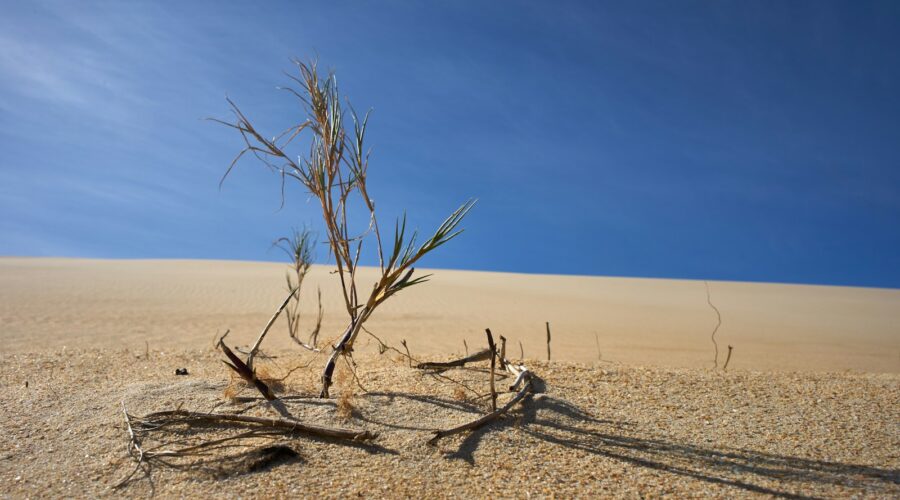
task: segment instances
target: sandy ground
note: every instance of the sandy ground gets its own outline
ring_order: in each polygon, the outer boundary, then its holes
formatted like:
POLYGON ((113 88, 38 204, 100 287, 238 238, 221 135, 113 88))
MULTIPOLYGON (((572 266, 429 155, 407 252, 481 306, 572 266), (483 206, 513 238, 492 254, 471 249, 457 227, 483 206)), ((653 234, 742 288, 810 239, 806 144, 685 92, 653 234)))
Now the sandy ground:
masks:
MULTIPOLYGON (((322 355, 300 354, 277 325, 265 349, 277 358, 261 362, 273 376, 287 376, 279 393, 289 413, 303 422, 371 430, 380 433, 373 446, 348 445, 296 435, 251 440, 209 456, 174 459, 180 470, 158 463, 119 490, 109 489, 135 467, 128 455, 122 404, 134 415, 173 408, 273 416, 275 410, 246 388, 234 399, 225 396, 236 386, 211 345, 215 333, 231 328, 230 344, 250 343, 282 297, 284 267, 276 264, 200 261, 113 261, 3 258, 0 267, 0 498, 158 495, 162 497, 388 496, 393 497, 742 497, 746 496, 900 498, 900 291, 712 282, 709 290, 724 320, 717 335, 722 366, 726 344, 736 348, 728 371, 712 370, 713 348, 709 335, 716 323, 702 282, 546 276, 438 271, 432 282, 395 298, 372 321, 372 330, 392 344, 407 338, 415 358, 445 358, 482 344, 485 325, 510 339, 509 357, 517 358, 521 340, 527 363, 539 377, 537 391, 505 418, 482 429, 426 444, 433 430, 472 420, 487 410, 486 401, 461 388, 460 382, 482 394, 489 390, 484 366, 446 372, 452 383, 410 368, 397 353, 378 354, 373 342, 362 342, 357 352, 359 385, 342 366, 331 400, 314 399, 322 355), (276 443, 291 448, 298 455, 262 465, 240 453, 276 443), (544 320, 553 327, 553 362, 545 358, 544 320), (191 374, 177 377, 173 370, 184 367, 191 374)), ((145 436, 144 446, 169 449, 235 434, 235 429, 208 425, 176 434, 177 428, 145 436)), ((317 268, 309 283, 322 285, 326 311, 325 336, 335 336, 343 328, 338 297, 325 268, 317 268)))
MULTIPOLYGON (((484 327, 508 338, 515 354, 521 341, 526 358, 546 358, 545 321, 551 322, 553 359, 590 363, 599 360, 637 365, 697 368, 713 366, 714 346, 710 339, 717 317, 707 303, 704 282, 692 281, 511 274, 438 270, 430 282, 396 296, 379 309, 368 324, 372 331, 395 343, 405 337, 414 353, 445 355, 464 351, 463 339, 471 346, 484 344, 484 327)), ((209 346, 216 333, 230 329, 233 342, 251 343, 283 297, 285 264, 214 261, 126 261, 0 258, 0 341, 6 354, 63 348, 126 348, 143 351, 146 341, 155 350, 203 348, 209 346)), ((729 368, 754 370, 900 372, 900 290, 720 282, 710 282, 710 297, 723 316, 717 336, 720 367, 730 344, 735 348, 729 368)), ((316 286, 321 286, 325 311, 323 338, 338 336, 346 324, 336 276, 328 275, 329 268, 315 267, 302 296, 313 319, 316 286)), ((281 328, 268 345, 285 348, 291 344, 281 328)), ((372 270, 361 271, 361 290, 374 281, 372 270)))
MULTIPOLYGON (((127 456, 121 402, 136 415, 179 407, 196 411, 235 412, 249 408, 248 415, 276 416, 250 389, 240 394, 249 400, 230 404, 223 396, 229 380, 213 351, 150 352, 149 360, 121 350, 67 351, 54 353, 4 355, 2 361, 0 457, 0 495, 11 497, 145 496, 154 493, 161 497, 412 497, 416 498, 475 497, 709 497, 730 498, 747 496, 896 498, 900 493, 900 378, 894 374, 798 374, 625 367, 603 368, 563 362, 528 362, 541 377, 543 392, 528 399, 507 418, 474 433, 448 437, 429 447, 430 431, 471 420, 486 410, 485 402, 462 397, 453 385, 436 380, 392 359, 361 360, 360 381, 369 392, 362 393, 349 376, 341 376, 334 393, 353 393, 349 421, 337 416, 337 400, 285 399, 291 414, 305 422, 379 431, 375 446, 349 446, 297 436, 273 441, 293 448, 300 456, 255 470, 235 456, 239 450, 189 460, 183 471, 155 464, 148 479, 141 472, 122 490, 108 489, 134 469, 127 456), (176 367, 187 367, 191 375, 174 376, 176 367)), ((288 381, 287 394, 309 395, 316 385, 313 371, 298 371, 288 381)), ((488 383, 484 371, 458 370, 446 374, 485 392, 488 383)), ((177 436, 188 444, 236 433, 214 426, 177 436)), ((277 364, 286 368, 302 360, 280 357, 277 364)), ((161 443, 158 439, 147 439, 145 449, 161 443)), ((258 448, 273 442, 254 441, 258 448)))

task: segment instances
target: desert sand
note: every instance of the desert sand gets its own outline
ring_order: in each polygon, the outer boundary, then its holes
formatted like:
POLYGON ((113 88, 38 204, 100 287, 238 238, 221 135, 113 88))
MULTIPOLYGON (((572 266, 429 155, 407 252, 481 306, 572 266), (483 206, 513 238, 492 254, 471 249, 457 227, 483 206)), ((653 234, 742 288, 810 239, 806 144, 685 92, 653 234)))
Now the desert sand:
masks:
MULTIPOLYGON (((404 338, 416 359, 448 359, 484 346, 484 327, 508 338, 508 358, 523 358, 538 378, 539 391, 501 420, 479 430, 425 444, 433 430, 462 423, 486 412, 486 402, 410 367, 393 351, 380 355, 373 340, 362 336, 357 347, 358 384, 344 367, 329 401, 314 399, 322 357, 298 350, 278 323, 264 345, 267 370, 280 377, 309 362, 311 367, 291 372, 280 391, 291 414, 305 422, 378 431, 375 446, 351 446, 299 436, 278 438, 299 455, 252 471, 230 455, 215 456, 207 466, 178 469, 157 466, 116 491, 110 488, 132 470, 121 405, 136 415, 174 407, 272 416, 272 409, 250 389, 240 390, 237 400, 224 395, 236 386, 213 347, 215 337, 230 328, 229 344, 250 344, 284 295, 284 264, 254 262, 1 258, 0 267, 0 403, 0 495, 6 497, 138 495, 271 497, 284 495, 438 497, 620 497, 673 496, 898 497, 900 485, 900 290, 721 282, 709 282, 710 300, 721 311, 718 370, 710 334, 717 323, 702 281, 534 275, 435 270, 431 282, 392 298, 369 322, 370 330, 394 346, 404 338), (552 330, 552 361, 546 361, 545 326, 549 320, 552 330), (726 373, 722 369, 728 344, 735 348, 726 373), (190 375, 173 375, 182 366, 190 375)), ((324 306, 323 341, 337 336, 345 326, 337 286, 327 267, 314 267, 302 292, 310 323, 315 309, 315 286, 321 286, 324 306)), ((483 368, 447 371, 447 375, 482 392, 488 389, 483 368)), ((228 431, 209 428, 184 439, 205 439, 228 431)), ((363 271, 359 283, 371 282, 370 271, 363 271)))
MULTIPOLYGON (((394 343, 405 338, 413 351, 425 355, 448 355, 464 351, 463 340, 473 346, 483 344, 485 327, 509 338, 515 355, 521 340, 526 358, 546 358, 545 321, 552 324, 552 359, 588 363, 598 360, 633 365, 697 368, 712 367, 715 347, 709 338, 716 324, 716 314, 708 305, 703 281, 511 274, 444 270, 420 270, 424 274, 433 273, 431 281, 390 300, 369 320, 369 329, 394 343)), ((216 334, 230 328, 232 341, 251 343, 285 295, 284 264, 224 261, 107 260, 0 258, 0 315, 3 352, 9 354, 61 348, 118 348, 167 350, 209 347, 216 334)), ((722 364, 729 344, 735 348, 729 368, 768 371, 819 371, 900 372, 900 290, 724 282, 709 282, 710 300, 722 313, 722 324, 716 335, 722 364)), ((339 335, 346 324, 337 279, 326 266, 313 266, 302 294, 310 322, 314 319, 316 286, 321 287, 325 314, 323 337, 339 335)), ((288 348, 291 344, 286 335, 274 335, 266 343, 272 347, 288 348)), ((375 280, 372 269, 362 269, 359 280, 362 288, 375 280)))

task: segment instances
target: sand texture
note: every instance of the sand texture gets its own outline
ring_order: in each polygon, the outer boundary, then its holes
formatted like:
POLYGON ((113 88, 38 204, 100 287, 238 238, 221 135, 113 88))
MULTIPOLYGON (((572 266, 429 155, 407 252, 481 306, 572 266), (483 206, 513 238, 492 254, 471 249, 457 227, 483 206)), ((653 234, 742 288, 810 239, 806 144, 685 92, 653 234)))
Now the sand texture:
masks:
MULTIPOLYGON (((452 382, 409 367, 407 360, 392 350, 380 355, 373 340, 362 337, 357 351, 358 379, 341 363, 330 400, 315 399, 323 356, 293 347, 280 322, 264 346, 270 357, 257 365, 272 377, 286 377, 277 389, 286 412, 303 422, 379 432, 372 445, 348 444, 296 434, 251 439, 209 455, 172 458, 173 468, 157 462, 119 490, 110 488, 132 471, 122 404, 134 415, 173 409, 276 417, 275 408, 231 376, 213 345, 214 336, 230 328, 229 345, 250 343, 283 297, 283 265, 204 261, 117 261, 3 258, 0 267, 0 498, 109 496, 212 497, 487 497, 491 498, 650 497, 900 498, 900 291, 889 290, 710 282, 711 298, 721 312, 719 370, 712 370, 713 348, 709 338, 717 317, 707 304, 704 282, 547 276, 441 271, 419 290, 403 292, 373 317, 371 330, 393 345, 406 338, 415 359, 446 359, 484 346, 484 326, 509 338, 508 357, 519 358, 518 341, 524 345, 525 363, 537 374, 536 391, 505 417, 483 428, 426 444, 434 431, 471 420, 488 411, 489 401, 474 395, 488 392, 486 363, 443 373, 452 382), (278 444, 296 453, 261 462, 253 453, 278 444), (546 362, 544 320, 553 326, 552 361, 546 362), (736 346, 728 372, 720 370, 727 344, 736 346), (175 368, 187 368, 189 375, 176 376, 175 368)), ((209 424, 191 429, 167 428, 144 437, 143 448, 172 449, 234 435, 242 430, 209 424)), ((303 297, 312 298, 321 283, 326 311, 323 339, 333 338, 344 327, 337 292, 325 268, 315 268, 303 297)))
MULTIPOLYGON (((608 361, 639 365, 698 368, 713 366, 714 351, 710 336, 717 318, 707 303, 704 282, 692 281, 535 275, 427 270, 435 274, 430 282, 397 295, 380 308, 367 324, 372 331, 395 343, 404 338, 420 354, 447 355, 463 351, 463 339, 471 345, 482 345, 486 326, 510 339, 515 354, 521 341, 527 358, 546 358, 545 321, 551 322, 553 359, 583 362, 608 361)), ((208 347, 217 333, 230 329, 233 342, 251 343, 284 296, 284 264, 216 261, 123 261, 4 258, 0 260, 0 340, 6 354, 45 349, 107 347, 143 350, 145 341, 155 350, 208 347)), ((758 370, 900 372, 900 290, 720 282, 709 283, 711 300, 722 313, 722 325, 717 334, 721 366, 728 344, 735 346, 730 368, 758 370)), ((322 338, 337 337, 347 324, 337 279, 327 267, 313 267, 302 295, 311 322, 314 316, 316 286, 321 286, 325 312, 322 338)), ((283 332, 266 341, 268 346, 288 348, 291 342, 283 332)), ((366 290, 375 279, 371 269, 360 270, 360 290, 366 290)))

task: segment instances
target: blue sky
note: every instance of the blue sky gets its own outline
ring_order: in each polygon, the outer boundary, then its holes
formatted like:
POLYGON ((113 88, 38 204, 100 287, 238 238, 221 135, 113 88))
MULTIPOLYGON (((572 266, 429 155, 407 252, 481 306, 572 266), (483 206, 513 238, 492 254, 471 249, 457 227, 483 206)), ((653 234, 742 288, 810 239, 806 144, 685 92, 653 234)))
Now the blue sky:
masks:
POLYGON ((202 118, 227 116, 226 93, 262 128, 273 133, 300 120, 298 103, 274 87, 289 83, 290 57, 318 57, 322 66, 335 70, 343 92, 358 109, 374 108, 369 137, 373 151, 370 185, 384 224, 407 207, 410 222, 426 232, 469 196, 481 200, 466 222, 467 232, 422 263, 429 267, 525 272, 765 281, 900 287, 900 2, 189 2, 9 2, 0 21, 0 255, 280 260, 270 243, 296 226, 318 224, 318 209, 300 189, 288 190, 285 207, 279 210, 279 179, 252 161, 242 162, 219 191, 218 180, 241 145, 235 134, 202 118))

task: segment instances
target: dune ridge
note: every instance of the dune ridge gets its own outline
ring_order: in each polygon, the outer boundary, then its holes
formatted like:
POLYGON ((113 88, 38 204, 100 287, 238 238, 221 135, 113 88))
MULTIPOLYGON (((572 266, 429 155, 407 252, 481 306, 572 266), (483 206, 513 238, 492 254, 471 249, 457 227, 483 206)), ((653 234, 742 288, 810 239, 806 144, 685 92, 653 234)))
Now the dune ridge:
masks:
MULTIPOLYGON (((406 338, 412 350, 427 355, 446 355, 462 352, 464 338, 469 345, 482 345, 485 326, 510 339, 511 353, 518 353, 520 341, 527 357, 540 358, 545 354, 544 321, 552 323, 554 359, 581 362, 604 362, 666 367, 708 368, 713 366, 714 349, 710 336, 716 323, 715 313, 708 307, 703 281, 541 275, 422 269, 423 273, 435 272, 430 282, 402 293, 382 307, 370 321, 369 328, 393 343, 406 338)), ((49 258, 0 258, 0 340, 7 354, 49 349, 102 347, 143 349, 145 341, 157 350, 207 347, 216 333, 231 329, 233 341, 250 343, 284 295, 284 272, 288 266, 276 263, 188 260, 104 260, 49 258)), ((711 300, 722 313, 722 325, 716 335, 721 367, 729 344, 735 347, 729 368, 768 371, 831 371, 900 372, 900 290, 754 283, 709 282, 711 300)), ((325 312, 322 339, 335 337, 346 325, 336 281, 326 266, 313 266, 303 292, 305 308, 313 318, 315 287, 322 289, 325 312)), ((273 348, 289 348, 290 341, 278 324, 266 344, 273 348)), ((359 281, 362 287, 375 278, 372 269, 362 268, 359 281)))

